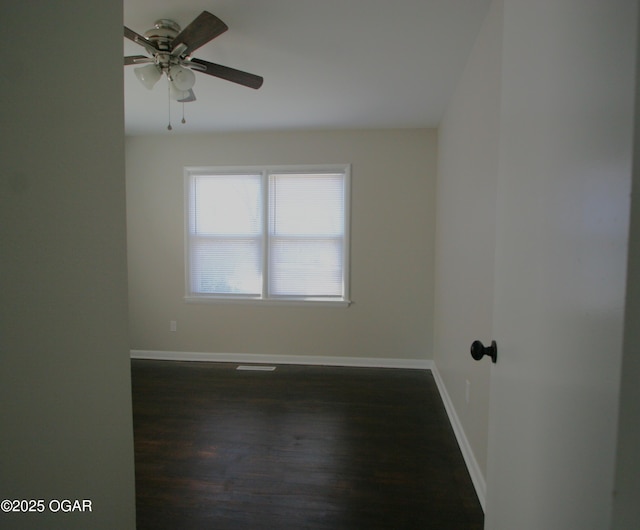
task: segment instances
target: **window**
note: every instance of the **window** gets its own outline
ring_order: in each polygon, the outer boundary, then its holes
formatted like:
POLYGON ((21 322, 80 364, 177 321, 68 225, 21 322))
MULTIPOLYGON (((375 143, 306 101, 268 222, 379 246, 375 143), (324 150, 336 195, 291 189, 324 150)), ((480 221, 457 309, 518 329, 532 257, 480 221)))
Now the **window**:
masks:
POLYGON ((240 168, 185 168, 187 229, 186 246, 187 300, 240 300, 348 303, 348 244, 349 166, 240 168))

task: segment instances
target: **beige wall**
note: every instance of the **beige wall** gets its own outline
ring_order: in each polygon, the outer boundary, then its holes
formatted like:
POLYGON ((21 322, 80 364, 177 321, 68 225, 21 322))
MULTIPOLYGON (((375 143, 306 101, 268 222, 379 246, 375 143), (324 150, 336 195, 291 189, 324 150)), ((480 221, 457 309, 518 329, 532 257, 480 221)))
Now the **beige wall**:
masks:
POLYGON ((434 332, 434 359, 482 474, 486 474, 490 372, 491 361, 487 358, 478 363, 469 354, 470 344, 477 339, 487 345, 491 341, 494 275, 495 229, 495 211, 498 157, 498 127, 500 92, 500 66, 502 9, 500 2, 494 2, 480 33, 464 73, 450 102, 439 131, 437 200, 434 332), (469 402, 466 402, 466 380, 470 383, 469 402))
POLYGON ((74 1, 33 1, 20 3, 2 2, 0 12, 3 27, 0 42, 5 51, 5 75, 0 76, 0 335, 0 499, 43 499, 45 512, 0 514, 0 527, 14 529, 51 528, 107 530, 135 528, 135 509, 130 374, 128 352, 122 60, 122 3, 74 1), (50 512, 48 504, 51 499, 89 499, 92 503, 92 512, 67 514, 50 512))
POLYGON ((334 131, 233 133, 205 135, 164 135, 126 138, 131 348, 135 350, 282 355, 311 355, 395 359, 430 359, 432 341, 434 198, 436 162, 436 134, 434 130, 381 130, 373 131, 334 131), (354 303, 349 308, 191 303, 184 302, 183 166, 319 164, 327 163, 352 163, 351 246, 351 298, 354 303), (170 319, 178 322, 177 332, 169 332, 170 319))

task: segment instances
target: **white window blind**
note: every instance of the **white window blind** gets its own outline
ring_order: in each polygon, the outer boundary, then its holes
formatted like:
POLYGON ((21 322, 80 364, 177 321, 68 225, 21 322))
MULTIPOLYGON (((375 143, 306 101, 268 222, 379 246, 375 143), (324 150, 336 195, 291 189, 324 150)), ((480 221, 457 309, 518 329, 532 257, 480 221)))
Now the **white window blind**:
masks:
POLYGON ((235 299, 346 302, 348 282, 348 208, 349 166, 316 168, 185 168, 187 196, 187 299, 235 299))
POLYGON ((190 289, 191 293, 259 296, 261 292, 262 276, 261 270, 262 266, 262 177, 258 174, 243 174, 239 175, 208 175, 194 176, 191 181, 190 212, 190 289))

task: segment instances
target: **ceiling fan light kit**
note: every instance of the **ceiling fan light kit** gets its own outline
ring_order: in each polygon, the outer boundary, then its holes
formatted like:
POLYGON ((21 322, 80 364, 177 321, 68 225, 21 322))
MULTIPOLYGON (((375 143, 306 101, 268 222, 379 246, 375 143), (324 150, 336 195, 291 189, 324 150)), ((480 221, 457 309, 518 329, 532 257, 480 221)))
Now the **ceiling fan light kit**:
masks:
MULTIPOLYGON (((124 56, 124 65, 139 65, 133 72, 144 87, 151 91, 163 74, 167 77, 169 98, 184 103, 196 101, 193 89, 196 79, 194 71, 227 80, 256 90, 262 86, 263 77, 199 59, 191 58, 192 52, 223 33, 228 29, 225 23, 207 11, 204 11, 183 30, 176 22, 168 19, 161 19, 156 21, 153 28, 145 32, 143 36, 124 26, 124 36, 144 48, 150 56, 124 56)), ((185 123, 183 107, 182 123, 185 123)), ((169 118, 168 130, 172 130, 169 118)))

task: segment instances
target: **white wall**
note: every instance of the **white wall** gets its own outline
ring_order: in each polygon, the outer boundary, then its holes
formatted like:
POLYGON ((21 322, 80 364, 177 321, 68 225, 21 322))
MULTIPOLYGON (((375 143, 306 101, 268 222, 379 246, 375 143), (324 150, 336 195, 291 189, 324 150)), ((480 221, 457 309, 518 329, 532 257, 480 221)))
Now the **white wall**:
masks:
POLYGON ((87 2, 83 0, 33 1, 20 3, 2 2, 0 45, 5 52, 3 74, 0 78, 0 315, 0 499, 44 499, 44 513, 0 514, 1 528, 129 529, 135 527, 132 418, 127 326, 126 248, 122 68, 122 5, 118 2, 87 2), (50 499, 90 499, 93 505, 91 513, 50 513, 48 506, 50 499))
POLYGON ((434 229, 434 194, 436 163, 436 134, 434 130, 381 130, 373 131, 317 131, 237 133, 204 135, 164 135, 126 138, 131 348, 137 350, 234 354, 303 355, 423 360, 431 358, 432 333, 434 229), (352 163, 351 224, 351 306, 347 308, 186 303, 184 298, 183 166, 315 164, 352 163), (177 320, 178 332, 169 332, 169 320, 177 320))
POLYGON ((452 97, 439 129, 437 201, 434 329, 434 359, 478 466, 481 476, 477 489, 482 500, 486 467, 490 372, 490 361, 475 362, 469 354, 470 344, 477 339, 487 345, 491 343, 495 238, 495 207, 498 164, 498 130, 500 95, 500 71, 502 20, 501 2, 494 2, 481 30, 464 72, 452 97), (469 402, 466 402, 466 380, 470 383, 469 402))

